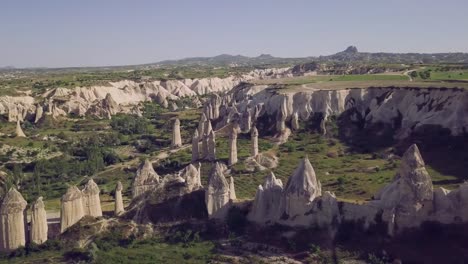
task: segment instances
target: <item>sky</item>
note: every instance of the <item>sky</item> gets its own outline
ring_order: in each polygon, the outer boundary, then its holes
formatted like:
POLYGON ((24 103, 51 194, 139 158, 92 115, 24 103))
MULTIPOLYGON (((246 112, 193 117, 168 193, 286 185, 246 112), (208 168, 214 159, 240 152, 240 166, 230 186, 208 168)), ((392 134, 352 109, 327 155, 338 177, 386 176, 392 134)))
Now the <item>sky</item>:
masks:
POLYGON ((350 45, 356 45, 360 51, 377 52, 468 52, 468 0, 394 0, 390 1, 370 0, 233 0, 160 0, 78 0, 74 1, 54 0, 2 0, 0 4, 0 66, 31 67, 62 67, 126 65, 150 63, 162 60, 225 54, 253 56, 268 54, 280 57, 302 57, 334 54, 350 45))

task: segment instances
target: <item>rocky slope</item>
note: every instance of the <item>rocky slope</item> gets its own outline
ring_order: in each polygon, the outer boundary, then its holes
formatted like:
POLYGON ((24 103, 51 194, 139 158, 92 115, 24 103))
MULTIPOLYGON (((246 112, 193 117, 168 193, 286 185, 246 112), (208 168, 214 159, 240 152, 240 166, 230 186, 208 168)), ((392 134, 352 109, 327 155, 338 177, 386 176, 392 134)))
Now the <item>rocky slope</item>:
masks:
POLYGON ((378 127, 378 134, 389 130, 397 138, 405 138, 413 133, 429 127, 436 127, 447 130, 454 136, 466 134, 468 130, 468 91, 463 89, 429 88, 400 88, 392 87, 378 88, 334 89, 292 88, 276 86, 241 84, 224 96, 215 100, 211 99, 205 107, 205 114, 215 120, 218 128, 236 119, 242 124, 245 118, 251 119, 253 123, 258 123, 264 131, 275 131, 279 134, 286 126, 294 129, 297 115, 299 123, 312 122, 316 121, 318 127, 321 122, 326 122, 330 117, 335 116, 340 118, 347 123, 342 132, 346 135, 365 130, 371 130, 378 127), (246 117, 245 112, 250 113, 250 116, 246 117), (213 113, 219 113, 213 117, 213 113))
MULTIPOLYGON (((290 68, 274 69, 255 70, 241 76, 232 76, 225 78, 210 78, 136 82, 127 80, 112 82, 105 86, 78 87, 71 89, 57 87, 36 97, 28 96, 4 96, 0 97, 0 113, 10 122, 22 121, 26 119, 37 122, 46 114, 56 117, 72 114, 76 116, 95 116, 105 118, 109 118, 117 113, 139 113, 138 104, 147 101, 155 101, 165 108, 169 107, 169 101, 187 97, 194 97, 211 93, 225 92, 230 90, 241 82, 256 79, 276 78, 288 76, 290 68)), ((194 100, 195 107, 200 106, 199 100, 194 100)))

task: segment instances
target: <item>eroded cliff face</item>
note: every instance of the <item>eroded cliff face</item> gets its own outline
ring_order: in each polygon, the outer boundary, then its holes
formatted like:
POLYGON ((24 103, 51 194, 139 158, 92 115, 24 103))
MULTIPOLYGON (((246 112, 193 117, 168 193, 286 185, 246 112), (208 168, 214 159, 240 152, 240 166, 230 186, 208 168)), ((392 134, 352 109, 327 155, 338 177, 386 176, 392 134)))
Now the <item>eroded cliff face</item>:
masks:
MULTIPOLYGON (((264 125, 268 129, 280 133, 279 128, 290 127, 294 129, 297 115, 299 123, 308 121, 317 116, 326 121, 332 116, 343 116, 350 122, 360 126, 359 129, 366 129, 380 125, 395 132, 395 138, 404 138, 425 126, 437 126, 449 130, 452 136, 456 136, 468 133, 468 91, 463 89, 425 88, 379 88, 327 90, 320 90, 309 88, 302 88, 288 89, 278 86, 255 85, 244 83, 239 85, 221 99, 226 104, 213 104, 211 100, 204 109, 212 109, 218 107, 221 114, 216 127, 232 122, 233 116, 225 114, 230 112, 233 107, 240 113, 251 112, 250 120, 264 125)), ((234 118, 243 119, 245 115, 239 114, 234 118)), ((353 131, 345 130, 345 134, 353 131)))
MULTIPOLYGON (((95 116, 103 118, 109 118, 117 113, 136 113, 140 111, 134 107, 144 101, 154 101, 166 108, 170 106, 168 101, 186 97, 194 97, 211 93, 216 93, 229 91, 241 82, 256 79, 278 78, 290 75, 290 67, 282 69, 274 69, 256 70, 240 76, 231 76, 224 78, 210 78, 136 82, 128 80, 124 80, 117 82, 111 82, 107 85, 102 86, 80 87, 69 89, 57 87, 35 97, 27 96, 20 96, 16 97, 8 96, 0 97, 0 115, 4 115, 9 122, 22 121, 26 118, 37 123, 44 114, 56 117, 72 114, 76 116, 95 116), (39 108, 45 109, 44 113, 39 108)), ((201 106, 198 99, 194 99, 195 107, 201 106)))

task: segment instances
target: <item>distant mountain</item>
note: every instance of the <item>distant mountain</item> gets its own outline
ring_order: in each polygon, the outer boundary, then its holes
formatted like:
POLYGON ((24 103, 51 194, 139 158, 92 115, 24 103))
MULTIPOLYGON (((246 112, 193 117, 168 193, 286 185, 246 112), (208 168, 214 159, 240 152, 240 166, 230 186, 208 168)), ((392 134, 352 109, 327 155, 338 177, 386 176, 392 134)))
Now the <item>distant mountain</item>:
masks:
POLYGON ((459 52, 455 53, 385 53, 381 52, 377 53, 359 52, 357 48, 352 45, 345 50, 329 56, 321 56, 315 59, 322 62, 328 61, 333 62, 340 62, 383 63, 402 63, 406 64, 431 63, 468 63, 468 53, 463 53, 459 52))
POLYGON ((165 66, 195 66, 193 65, 202 66, 253 66, 273 64, 302 63, 308 60, 305 58, 283 58, 275 57, 269 54, 262 54, 256 57, 252 57, 237 55, 222 54, 217 56, 211 57, 199 57, 187 58, 176 60, 169 60, 161 61, 154 64, 165 66))
POLYGON ((377 53, 361 52, 354 46, 350 46, 344 50, 332 55, 314 57, 294 58, 283 58, 275 57, 269 54, 265 54, 255 57, 250 57, 239 55, 234 55, 224 54, 212 57, 196 57, 177 60, 167 60, 155 63, 156 65, 165 66, 254 66, 268 65, 289 64, 298 64, 315 61, 316 62, 362 63, 370 63, 374 64, 383 63, 409 64, 430 63, 468 63, 468 53, 463 53, 459 52, 455 53, 385 53, 381 52, 377 53))

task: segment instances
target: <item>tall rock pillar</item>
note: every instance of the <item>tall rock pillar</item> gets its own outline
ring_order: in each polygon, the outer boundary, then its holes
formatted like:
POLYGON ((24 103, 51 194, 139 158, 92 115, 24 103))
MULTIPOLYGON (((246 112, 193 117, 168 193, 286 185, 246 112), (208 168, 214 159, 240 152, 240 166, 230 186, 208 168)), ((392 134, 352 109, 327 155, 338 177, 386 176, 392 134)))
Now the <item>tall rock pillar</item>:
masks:
POLYGON ((124 211, 124 208, 122 194, 123 187, 121 182, 119 180, 116 185, 115 192, 115 205, 114 214, 117 216, 121 215, 124 211))
POLYGON ((256 157, 257 156, 259 151, 258 148, 258 131, 256 127, 254 126, 253 125, 251 132, 251 155, 252 157, 256 157))
POLYGON ((16 249, 22 246, 24 246, 26 241, 25 230, 24 212, 26 208, 27 203, 19 192, 15 188, 11 188, 6 195, 1 205, 0 212, 0 251, 4 252, 8 252, 16 249))
POLYGON ((230 165, 230 166, 237 163, 238 162, 237 153, 237 132, 238 134, 237 124, 233 124, 232 130, 230 131, 229 140, 229 154, 228 165, 230 165))
POLYGON ((192 138, 192 162, 194 162, 198 160, 199 158, 199 137, 198 130, 196 129, 192 138))
POLYGON ((102 211, 101 207, 99 193, 100 195, 100 190, 97 184, 91 179, 90 179, 83 190, 82 191, 83 198, 84 214, 89 216, 96 217, 101 217, 102 215, 102 211))
POLYGON ((33 204, 31 208, 30 240, 34 243, 39 245, 47 241, 48 237, 48 231, 47 216, 44 203, 43 202, 43 197, 39 197, 33 204))
POLYGON ((180 131, 180 121, 181 120, 177 119, 174 121, 173 128, 172 143, 172 147, 181 147, 182 145, 182 143, 180 131))
POLYGON ((61 226, 61 233, 62 233, 71 226, 78 222, 84 215, 82 192, 75 186, 70 186, 67 191, 62 197, 61 202, 61 216, 60 220, 61 226))

